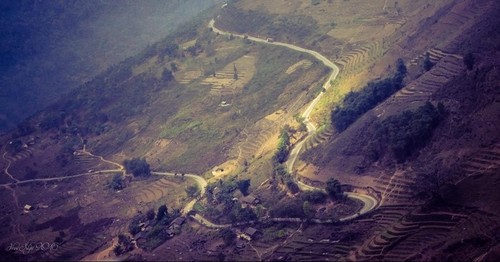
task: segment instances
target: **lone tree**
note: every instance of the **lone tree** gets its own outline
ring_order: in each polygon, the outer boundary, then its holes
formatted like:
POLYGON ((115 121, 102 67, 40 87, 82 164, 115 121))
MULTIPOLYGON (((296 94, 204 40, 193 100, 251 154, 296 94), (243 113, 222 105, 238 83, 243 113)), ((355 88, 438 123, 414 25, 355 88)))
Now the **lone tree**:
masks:
POLYGON ((423 61, 423 65, 422 63, 423 68, 425 71, 429 71, 434 65, 434 64, 431 60, 428 52, 427 52, 423 61))
POLYGON ((168 209, 166 205, 161 205, 158 209, 158 211, 156 217, 157 221, 159 221, 163 219, 164 218, 169 216, 168 211, 168 209))
POLYGON ((128 173, 132 173, 135 177, 141 177, 139 176, 147 177, 151 175, 151 171, 149 165, 144 158, 132 158, 134 159, 124 161, 124 165, 128 173))
POLYGON ((463 60, 466 67, 468 71, 472 70, 475 62, 475 58, 473 54, 470 52, 465 55, 463 60))
POLYGON ((238 78, 238 72, 236 66, 236 64, 234 64, 233 66, 234 72, 233 77, 236 81, 238 78))
POLYGON ((239 189, 242 194, 246 196, 247 194, 248 196, 248 191, 250 184, 250 179, 245 179, 243 180, 239 180, 237 183, 239 189))
POLYGON ((329 196, 333 199, 337 199, 341 197, 342 193, 341 189, 341 185, 339 181, 335 179, 331 178, 327 181, 326 185, 327 184, 325 189, 329 196))

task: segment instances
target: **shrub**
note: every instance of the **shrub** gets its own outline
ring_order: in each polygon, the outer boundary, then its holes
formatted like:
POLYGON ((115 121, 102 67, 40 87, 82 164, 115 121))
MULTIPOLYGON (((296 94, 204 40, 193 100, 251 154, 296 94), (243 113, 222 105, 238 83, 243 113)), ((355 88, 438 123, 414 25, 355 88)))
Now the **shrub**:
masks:
POLYGON ((327 195, 323 192, 319 190, 314 190, 312 191, 304 191, 301 196, 304 201, 307 201, 315 204, 324 203, 326 200, 327 195))
POLYGON ((147 177, 151 175, 151 171, 149 165, 144 158, 132 158, 134 159, 124 161, 124 165, 128 173, 131 173, 136 177, 142 176, 147 177))
POLYGON ((114 190, 120 190, 124 188, 125 187, 125 183, 123 178, 121 174, 115 174, 109 184, 109 187, 114 190))

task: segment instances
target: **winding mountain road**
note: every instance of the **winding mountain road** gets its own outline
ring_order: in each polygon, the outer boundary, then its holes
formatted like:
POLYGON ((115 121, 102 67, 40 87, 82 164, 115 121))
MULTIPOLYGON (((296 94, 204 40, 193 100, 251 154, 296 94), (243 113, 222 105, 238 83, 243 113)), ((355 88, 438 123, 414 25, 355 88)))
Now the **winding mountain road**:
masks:
MULTIPOLYGON (((103 158, 102 156, 95 155, 87 151, 85 145, 83 149, 78 151, 79 154, 86 154, 90 156, 98 158, 104 162, 117 166, 118 169, 103 170, 79 174, 71 176, 23 180, 19 180, 12 176, 8 171, 11 165, 11 161, 6 158, 6 152, 2 157, 8 162, 7 166, 4 170, 4 173, 16 182, 2 184, 0 185, 13 190, 13 194, 16 199, 15 190, 11 186, 36 182, 46 182, 102 174, 124 173, 125 169, 123 165, 103 158)), ((324 90, 328 90, 331 86, 331 82, 335 80, 339 73, 339 68, 331 61, 317 52, 286 43, 270 41, 254 37, 237 34, 232 34, 233 36, 241 38, 247 38, 252 41, 258 42, 271 45, 282 46, 300 52, 306 53, 311 55, 322 62, 328 67, 332 69, 332 73, 323 85, 324 90)), ((307 137, 295 145, 291 152, 288 160, 285 164, 288 171, 293 174, 294 164, 302 149, 304 142, 312 136, 316 130, 315 126, 309 119, 310 114, 324 94, 324 92, 320 92, 320 94, 313 100, 302 114, 308 133, 307 137)), ((181 213, 186 216, 193 208, 196 203, 205 193, 208 182, 203 177, 193 174, 181 174, 169 172, 161 172, 153 171, 151 174, 161 176, 184 177, 193 179, 200 189, 200 196, 186 204, 181 213)), ((351 220, 376 208, 379 204, 378 200, 369 195, 352 192, 345 193, 348 198, 359 200, 363 203, 362 209, 355 214, 339 219, 341 221, 351 220)), ((231 224, 214 224, 197 213, 193 218, 199 223, 210 228, 220 228, 231 227, 231 224)), ((216 33, 223 35, 231 35, 231 33, 223 31, 215 27, 215 20, 211 19, 208 26, 216 33)), ((301 190, 324 190, 321 188, 313 187, 302 182, 295 178, 298 185, 301 190)), ((294 221, 298 220, 295 218, 273 218, 272 220, 294 221)), ((322 221, 316 219, 311 222, 324 223, 329 221, 322 221)))
MULTIPOLYGON (((320 61, 326 66, 333 70, 332 72, 327 80, 323 85, 323 89, 327 90, 331 87, 331 83, 336 79, 340 71, 337 65, 318 52, 282 42, 270 41, 256 37, 238 34, 223 31, 215 27, 215 20, 213 19, 209 22, 208 26, 212 31, 221 35, 231 35, 235 37, 244 38, 261 43, 285 47, 293 50, 311 55, 320 61)), ((285 164, 289 173, 293 174, 295 163, 302 149, 305 142, 310 139, 316 130, 315 125, 310 120, 310 114, 324 94, 324 92, 321 92, 309 105, 301 115, 304 119, 304 123, 307 128, 307 137, 296 144, 291 151, 288 159, 285 164)), ((350 192, 345 193, 348 198, 355 199, 363 202, 363 208, 357 213, 347 217, 340 219, 342 221, 351 220, 374 209, 378 206, 378 200, 369 195, 350 192)), ((301 190, 322 190, 324 189, 314 187, 306 184, 300 181, 295 177, 296 182, 301 190)))

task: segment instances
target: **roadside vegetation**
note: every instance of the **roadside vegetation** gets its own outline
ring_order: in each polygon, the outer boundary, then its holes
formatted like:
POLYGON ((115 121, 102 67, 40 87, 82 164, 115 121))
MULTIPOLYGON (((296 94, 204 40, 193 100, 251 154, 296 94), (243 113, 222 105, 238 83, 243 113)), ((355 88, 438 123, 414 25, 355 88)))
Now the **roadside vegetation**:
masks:
POLYGON ((129 160, 125 160, 123 163, 127 171, 127 172, 132 174, 136 177, 149 177, 151 174, 150 166, 144 158, 133 158, 129 160))
POLYGON ((338 132, 341 132, 345 130, 353 123, 365 113, 373 108, 378 104, 386 99, 403 87, 403 80, 407 73, 406 67, 401 59, 398 59, 396 66, 397 71, 393 76, 377 82, 371 82, 358 92, 349 92, 344 98, 341 106, 335 107, 331 114, 331 121, 333 125, 338 132))
POLYGON ((434 130, 441 121, 447 114, 444 107, 440 102, 436 108, 432 103, 428 102, 414 111, 405 111, 398 115, 390 116, 375 126, 375 135, 368 147, 368 153, 371 160, 375 161, 379 159, 385 149, 389 149, 395 159, 399 162, 404 162, 410 156, 424 146, 431 137, 434 130))
POLYGON ((147 250, 152 250, 172 237, 172 234, 176 235, 180 233, 181 228, 177 227, 170 227, 173 220, 180 216, 180 212, 178 210, 174 210, 170 213, 168 212, 168 208, 165 204, 158 207, 156 212, 152 209, 145 214, 140 214, 134 217, 130 223, 128 228, 130 235, 136 236, 140 233, 144 234, 143 240, 138 242, 138 246, 147 250))

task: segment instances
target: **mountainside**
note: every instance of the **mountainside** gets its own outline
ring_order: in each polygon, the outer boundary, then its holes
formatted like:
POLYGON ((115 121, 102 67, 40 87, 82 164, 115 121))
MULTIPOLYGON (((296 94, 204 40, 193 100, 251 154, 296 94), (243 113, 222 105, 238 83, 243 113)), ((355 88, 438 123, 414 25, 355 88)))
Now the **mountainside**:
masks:
POLYGON ((1 46, 0 79, 2 83, 0 90, 0 132, 10 131, 21 121, 53 102, 59 97, 94 77, 108 67, 137 53, 148 45, 158 41, 178 25, 188 20, 218 1, 154 1, 139 3, 132 1, 94 1, 86 3, 79 1, 5 1, 0 4, 1 19, 0 17, 1 46))
POLYGON ((500 3, 493 0, 402 0, 398 1, 326 0, 234 0, 207 9, 143 51, 116 64, 61 97, 57 101, 19 124, 17 129, 1 137, 1 220, 4 224, 1 256, 19 260, 129 259, 134 260, 268 260, 429 261, 454 260, 496 261, 500 253, 500 195, 497 190, 500 182, 500 36, 498 31, 500 3), (15 244, 28 241, 52 243, 58 247, 21 252, 15 244))

